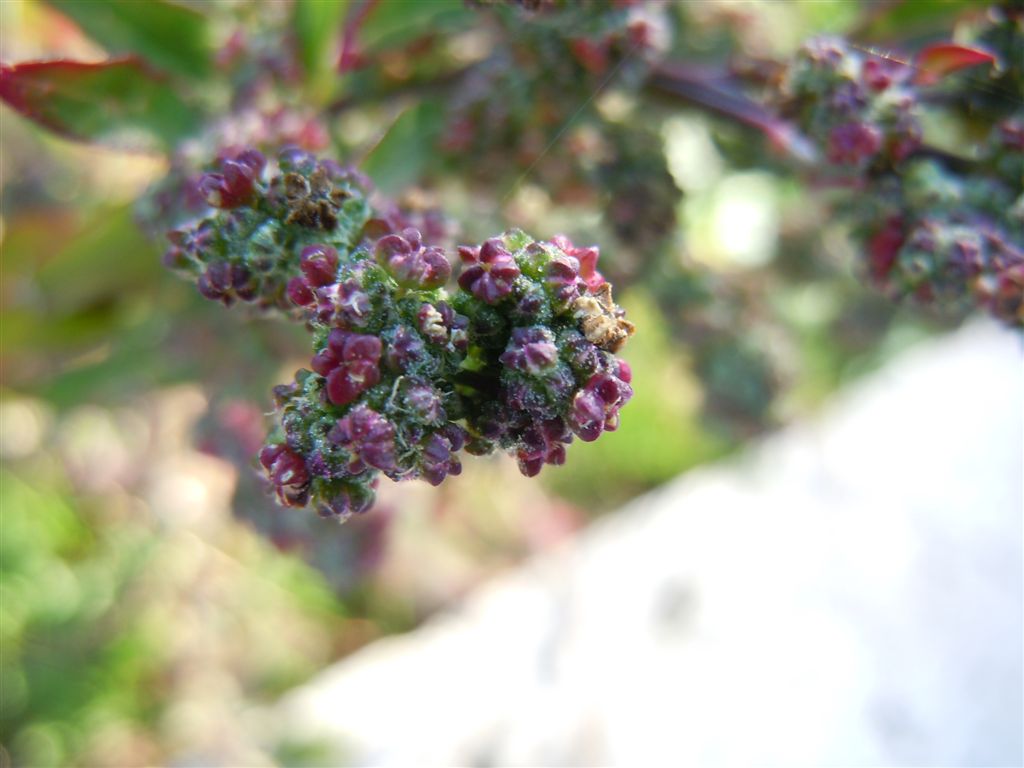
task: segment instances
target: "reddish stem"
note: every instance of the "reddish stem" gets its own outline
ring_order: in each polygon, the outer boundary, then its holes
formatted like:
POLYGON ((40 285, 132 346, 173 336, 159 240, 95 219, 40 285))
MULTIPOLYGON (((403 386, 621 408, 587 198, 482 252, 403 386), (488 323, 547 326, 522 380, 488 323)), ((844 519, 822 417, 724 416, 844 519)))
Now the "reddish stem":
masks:
POLYGON ((343 31, 342 46, 337 65, 339 73, 345 73, 358 68, 364 63, 358 49, 357 37, 365 21, 378 4, 379 0, 359 0, 348 11, 343 31))

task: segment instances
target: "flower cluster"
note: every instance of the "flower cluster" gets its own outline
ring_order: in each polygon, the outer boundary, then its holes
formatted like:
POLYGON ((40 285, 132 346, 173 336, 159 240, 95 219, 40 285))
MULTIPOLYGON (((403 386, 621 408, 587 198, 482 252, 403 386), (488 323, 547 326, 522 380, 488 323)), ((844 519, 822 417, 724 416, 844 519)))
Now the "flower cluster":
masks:
POLYGON ((617 428, 620 410, 632 395, 630 368, 614 354, 635 330, 612 300, 611 288, 597 269, 598 249, 577 246, 563 236, 541 243, 516 230, 459 251, 462 266, 454 293, 446 292, 453 268, 444 251, 410 226, 385 203, 375 207, 367 201, 365 181, 331 163, 292 149, 278 155, 278 173, 265 181, 266 160, 249 149, 225 159, 202 182, 212 214, 189 227, 172 232, 168 262, 193 276, 204 295, 227 303, 240 298, 304 319, 314 338, 310 366, 274 391, 279 423, 258 457, 282 505, 315 505, 322 514, 343 519, 371 507, 380 475, 396 481, 421 478, 435 485, 461 472, 461 450, 480 456, 501 448, 515 456, 523 473, 533 477, 546 464, 562 464, 574 435, 587 442, 617 428))
POLYGON ((348 251, 356 244, 369 215, 365 181, 356 173, 329 161, 319 161, 307 152, 293 148, 281 152, 275 164, 277 172, 266 179, 267 161, 259 151, 247 148, 222 157, 214 170, 203 175, 197 185, 208 207, 206 215, 168 234, 171 244, 163 259, 166 265, 196 280, 200 292, 206 297, 229 305, 238 300, 255 303, 261 307, 290 311, 294 305, 289 296, 289 279, 301 269, 307 274, 318 262, 306 258, 304 247, 314 245, 348 251))
POLYGON ((994 176, 954 173, 934 159, 920 158, 907 164, 899 181, 873 201, 858 201, 849 207, 865 250, 866 270, 871 280, 888 294, 897 297, 910 296, 919 301, 952 306, 972 301, 1009 325, 1024 327, 1024 194, 994 176))
POLYGON ((464 174, 493 181, 496 175, 532 167, 540 154, 545 152, 546 164, 536 170, 548 190, 556 196, 576 194, 590 182, 579 153, 569 149, 577 139, 572 134, 552 150, 552 140, 570 121, 578 126, 589 124, 603 134, 610 125, 592 107, 594 96, 619 85, 633 90, 640 85, 652 62, 666 52, 671 42, 671 16, 664 4, 647 0, 617 0, 601 3, 565 2, 561 0, 534 2, 479 2, 481 27, 491 33, 492 43, 488 56, 459 81, 446 107, 446 123, 440 142, 441 152, 464 174))
MULTIPOLYGON (((1005 105, 975 104, 972 130, 988 121, 988 136, 965 147, 963 157, 929 149, 924 128, 936 102, 973 99, 971 81, 952 74, 960 68, 999 62, 988 50, 936 45, 918 54, 913 65, 854 49, 841 41, 826 38, 807 45, 790 66, 783 80, 782 114, 796 121, 807 136, 816 137, 827 175, 842 178, 844 186, 856 192, 840 203, 863 255, 863 272, 888 295, 953 306, 975 303, 1009 325, 1024 327, 1024 113, 1007 114, 1005 105)), ((996 20, 1001 34, 1023 43, 1022 18, 996 20)))
POLYGON ((479 249, 463 249, 461 255, 470 265, 459 278, 464 291, 455 297, 456 308, 470 319, 473 359, 487 365, 474 365, 475 390, 466 397, 467 423, 479 446, 497 445, 515 455, 524 474, 535 475, 545 463, 560 464, 565 460, 564 446, 576 435, 586 442, 617 428, 619 410, 631 396, 629 367, 613 354, 634 329, 611 300, 609 286, 596 270, 596 250, 577 248, 562 236, 546 243, 536 242, 517 231, 485 242, 479 249), (500 290, 491 290, 477 278, 481 265, 498 265, 501 272, 500 290))
POLYGON ((862 52, 852 48, 840 39, 822 38, 806 44, 789 66, 782 88, 781 114, 797 121, 810 137, 814 137, 831 167, 846 173, 858 173, 871 166, 891 166, 900 162, 920 146, 922 134, 920 109, 912 83, 913 68, 899 60, 862 52))

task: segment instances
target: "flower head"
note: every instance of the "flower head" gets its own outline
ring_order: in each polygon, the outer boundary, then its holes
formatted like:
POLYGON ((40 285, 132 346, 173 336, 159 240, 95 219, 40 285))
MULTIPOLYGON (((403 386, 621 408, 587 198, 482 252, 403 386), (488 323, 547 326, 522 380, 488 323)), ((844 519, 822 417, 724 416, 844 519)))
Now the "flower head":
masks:
POLYGON ((488 304, 495 304, 511 293, 515 279, 519 276, 520 271, 512 255, 499 238, 491 238, 478 247, 462 246, 458 248, 460 257, 466 266, 458 280, 460 287, 472 293, 475 297, 488 304))

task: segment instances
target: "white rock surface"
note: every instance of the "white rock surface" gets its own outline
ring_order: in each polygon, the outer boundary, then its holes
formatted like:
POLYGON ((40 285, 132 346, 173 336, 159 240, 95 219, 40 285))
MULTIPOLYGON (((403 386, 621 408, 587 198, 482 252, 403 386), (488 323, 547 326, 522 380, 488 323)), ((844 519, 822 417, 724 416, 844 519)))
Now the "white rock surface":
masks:
POLYGON ((562 552, 528 563, 410 635, 375 643, 293 692, 272 709, 266 728, 294 739, 327 739, 357 765, 1021 765, 1024 722, 1024 546, 1024 368, 1020 338, 983 323, 913 350, 843 396, 813 425, 795 426, 764 441, 735 462, 695 471, 596 524, 562 552))

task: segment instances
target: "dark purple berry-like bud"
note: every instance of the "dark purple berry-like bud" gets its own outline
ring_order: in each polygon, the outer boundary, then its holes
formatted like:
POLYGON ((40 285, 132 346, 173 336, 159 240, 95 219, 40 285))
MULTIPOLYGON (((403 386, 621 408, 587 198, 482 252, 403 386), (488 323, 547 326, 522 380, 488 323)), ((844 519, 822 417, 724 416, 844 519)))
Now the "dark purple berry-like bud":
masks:
POLYGON ((349 278, 340 284, 333 290, 329 287, 322 290, 329 293, 328 302, 344 325, 360 327, 365 324, 373 309, 370 297, 355 278, 349 278))
POLYGON ((331 497, 321 500, 319 504, 319 512, 322 517, 334 517, 343 521, 354 515, 365 513, 372 507, 376 497, 375 490, 377 486, 376 478, 368 484, 364 481, 346 482, 331 497))
POLYGON ((579 263, 576 259, 563 254, 554 257, 548 266, 545 283, 549 291, 555 300, 564 305, 571 303, 580 295, 579 288, 581 281, 579 274, 579 263))
POLYGON ((330 285, 335 281, 338 262, 338 255, 335 248, 324 245, 312 245, 303 249, 300 258, 300 267, 309 285, 318 287, 330 285))
POLYGON ((868 123, 858 121, 844 124, 833 128, 829 135, 827 151, 829 162, 853 165, 858 165, 871 161, 881 148, 883 137, 881 131, 875 126, 868 123))
POLYGON ((449 475, 457 475, 461 473, 462 469, 461 463, 455 454, 462 446, 461 434, 454 442, 448 429, 441 432, 436 432, 427 437, 420 446, 420 470, 422 477, 433 485, 438 485, 449 475))
POLYGON ((422 379, 409 379, 403 382, 402 398, 405 411, 411 415, 418 421, 425 424, 435 424, 445 419, 446 415, 441 405, 441 397, 435 388, 422 379))
POLYGON ((451 267, 442 250, 435 247, 423 248, 420 232, 412 227, 402 230, 401 235, 391 234, 381 238, 375 246, 375 255, 378 262, 385 267, 400 285, 407 288, 431 289, 440 287, 448 281, 451 273, 451 267))
POLYGON ((197 185, 198 189, 208 204, 216 208, 227 209, 236 208, 249 202, 252 198, 256 182, 266 164, 265 158, 257 150, 246 150, 233 159, 222 159, 219 173, 207 173, 200 178, 197 185))
POLYGON ((381 340, 374 336, 355 334, 335 328, 330 334, 327 347, 313 358, 311 366, 315 371, 326 378, 326 393, 329 400, 336 405, 346 405, 352 402, 363 392, 380 382, 379 362, 382 349, 381 340))
POLYGON ((234 159, 234 162, 247 169, 251 178, 258 178, 265 168, 267 163, 265 156, 259 151, 253 148, 241 151, 234 159))
POLYGON ((385 352, 385 359, 389 368, 395 372, 401 373, 407 371, 412 366, 423 360, 425 353, 425 345, 421 338, 413 331, 405 326, 401 326, 396 331, 393 340, 388 346, 385 352))
POLYGON ((397 469, 395 458, 395 430, 393 425, 383 416, 364 404, 359 404, 339 421, 329 436, 332 441, 348 450, 364 464, 386 472, 397 469))
POLYGON ((600 349, 594 344, 586 339, 581 333, 574 331, 563 338, 562 347, 565 359, 578 374, 589 376, 597 372, 602 364, 602 354, 600 349))
POLYGON ((544 310, 545 304, 543 293, 538 287, 534 286, 524 291, 516 304, 512 314, 517 320, 532 321, 536 322, 540 313, 544 310))
POLYGON ((495 304, 512 291, 514 281, 519 276, 520 271, 512 255, 499 238, 493 238, 484 242, 482 246, 473 248, 464 246, 459 248, 460 257, 467 266, 459 277, 459 285, 487 304, 495 304))
POLYGON ((287 286, 287 294, 291 302, 298 306, 308 306, 314 303, 315 297, 312 291, 305 280, 299 277, 295 277, 290 280, 287 286))
POLYGON ((894 59, 882 56, 871 56, 864 61, 861 71, 861 77, 865 85, 872 90, 878 92, 885 90, 894 84, 901 83, 906 80, 910 71, 908 65, 894 59))
POLYGON ((572 442, 573 436, 567 424, 561 418, 554 418, 529 427, 522 432, 516 456, 520 471, 528 477, 537 476, 544 464, 559 465, 564 464, 566 456, 565 444, 572 442))
POLYGON ((279 408, 283 408, 286 403, 297 393, 297 386, 294 384, 288 384, 278 385, 273 388, 272 392, 275 404, 279 408))
POLYGON ((508 346, 500 358, 501 363, 516 370, 533 375, 537 375, 551 368, 557 363, 558 353, 553 334, 543 327, 515 328, 508 346))
POLYGON ((197 282, 197 287, 199 291, 205 298, 222 301, 226 304, 230 304, 232 300, 230 293, 232 282, 232 266, 224 262, 217 262, 209 265, 197 282))
POLYGON ((282 503, 291 506, 302 506, 306 499, 306 491, 309 481, 309 474, 301 457, 284 444, 273 444, 264 447, 260 452, 259 460, 268 473, 282 503))
POLYGON ((616 376, 623 382, 630 385, 632 381, 632 370, 630 365, 624 360, 616 358, 617 369, 616 376))
POLYGON ((564 254, 577 262, 577 269, 579 277, 590 291, 596 292, 606 281, 601 273, 597 271, 596 267, 599 256, 599 250, 596 246, 584 247, 576 247, 569 238, 560 235, 552 238, 551 243, 558 247, 564 254))
POLYGON ((1024 118, 1009 118, 999 123, 998 128, 998 133, 1000 141, 1006 148, 1015 150, 1019 152, 1024 152, 1024 118))
POLYGON ((618 427, 618 410, 632 397, 632 389, 625 381, 608 374, 597 374, 590 379, 584 388, 577 393, 573 401, 569 420, 574 432, 583 440, 588 442, 596 439, 605 430, 612 431, 618 427))

